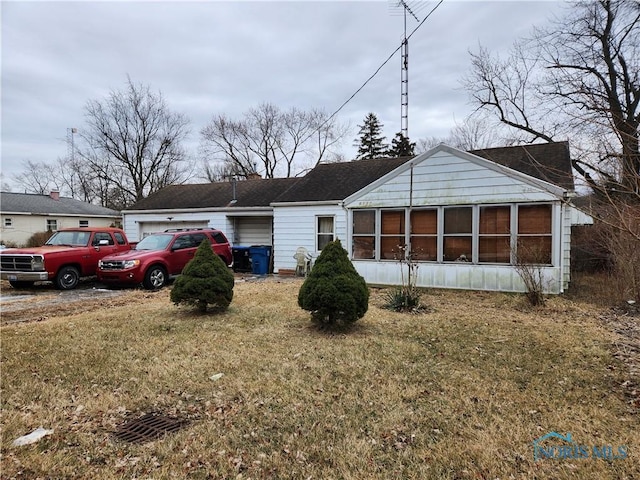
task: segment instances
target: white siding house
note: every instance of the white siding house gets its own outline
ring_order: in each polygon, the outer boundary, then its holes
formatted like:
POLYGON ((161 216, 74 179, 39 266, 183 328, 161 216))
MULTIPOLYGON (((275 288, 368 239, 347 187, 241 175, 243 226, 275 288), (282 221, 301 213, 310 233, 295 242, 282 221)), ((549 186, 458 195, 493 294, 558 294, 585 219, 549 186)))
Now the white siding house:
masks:
POLYGON ((54 231, 64 228, 93 227, 106 227, 120 224, 121 218, 120 212, 67 197, 61 197, 57 191, 53 191, 48 195, 5 192, 0 192, 0 243, 20 246, 24 246, 32 235, 39 232, 54 231))
POLYGON ((294 255, 298 247, 305 247, 315 259, 328 241, 339 239, 359 272, 369 284, 398 285, 402 282, 399 257, 402 246, 418 264, 417 286, 428 287, 512 291, 525 291, 516 267, 517 262, 535 263, 544 274, 547 293, 562 293, 570 282, 571 225, 592 223, 592 219, 574 208, 570 202, 574 193, 568 144, 563 142, 466 152, 442 144, 416 157, 377 159, 319 165, 299 179, 264 179, 201 185, 187 185, 168 187, 124 212, 126 234, 135 240, 147 233, 167 228, 208 226, 222 229, 234 245, 272 245, 272 272, 292 272, 297 264, 294 255))

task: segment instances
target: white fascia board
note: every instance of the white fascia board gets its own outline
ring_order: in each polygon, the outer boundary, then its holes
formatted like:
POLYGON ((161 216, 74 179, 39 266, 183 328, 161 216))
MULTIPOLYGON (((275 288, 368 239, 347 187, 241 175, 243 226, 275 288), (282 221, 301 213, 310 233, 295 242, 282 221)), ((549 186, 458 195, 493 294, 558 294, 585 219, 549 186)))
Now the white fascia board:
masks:
POLYGON ((209 212, 213 213, 226 212, 231 212, 237 215, 254 215, 263 212, 266 214, 272 213, 273 209, 270 207, 248 207, 244 208, 234 207, 219 207, 217 208, 193 208, 171 209, 138 210, 124 210, 122 214, 163 214, 172 213, 176 214, 187 213, 196 213, 209 212))
POLYGON ((276 207, 289 207, 312 206, 321 206, 325 205, 334 206, 342 206, 342 200, 324 200, 322 201, 315 201, 293 202, 274 202, 269 205, 276 207))
POLYGON ((414 166, 425 161, 437 153, 445 152, 469 161, 478 165, 517 179, 532 186, 548 192, 556 196, 560 199, 564 197, 568 190, 548 182, 536 178, 475 155, 444 144, 440 144, 426 152, 417 156, 398 167, 344 200, 345 207, 347 206, 385 183, 390 179, 395 177, 410 169, 414 166))
POLYGON ((593 217, 585 212, 581 210, 573 205, 568 205, 571 210, 570 214, 571 222, 571 226, 578 225, 593 225, 594 221, 593 217))

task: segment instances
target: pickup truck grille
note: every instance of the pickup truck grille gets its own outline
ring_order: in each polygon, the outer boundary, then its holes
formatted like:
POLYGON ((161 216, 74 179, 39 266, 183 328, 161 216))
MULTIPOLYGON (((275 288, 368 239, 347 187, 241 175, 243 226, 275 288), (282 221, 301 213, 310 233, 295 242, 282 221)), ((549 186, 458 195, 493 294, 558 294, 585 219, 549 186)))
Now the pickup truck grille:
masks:
POLYGON ((5 271, 33 271, 33 264, 34 259, 42 266, 42 255, 33 255, 23 254, 21 255, 0 255, 0 270, 5 271))
POLYGON ((104 259, 101 263, 100 269, 103 270, 122 270, 124 267, 124 262, 122 261, 104 261, 104 259))

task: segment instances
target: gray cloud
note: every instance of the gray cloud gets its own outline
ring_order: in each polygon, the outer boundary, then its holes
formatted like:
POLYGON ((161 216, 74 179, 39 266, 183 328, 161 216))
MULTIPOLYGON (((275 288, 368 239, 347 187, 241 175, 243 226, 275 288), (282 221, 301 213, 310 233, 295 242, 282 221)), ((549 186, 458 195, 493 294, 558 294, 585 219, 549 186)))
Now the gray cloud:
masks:
MULTIPOLYGON (((104 98, 110 91, 123 88, 128 74, 134 82, 148 84, 155 91, 161 91, 170 108, 191 118, 192 136, 188 147, 195 156, 199 132, 215 113, 235 117, 265 101, 282 107, 323 108, 331 114, 364 82, 399 45, 402 37, 402 16, 391 15, 388 2, 209 2, 2 2, 2 170, 5 182, 20 171, 25 160, 51 162, 66 154, 66 128, 83 126, 86 101, 104 98)), ((470 111, 465 92, 460 90, 458 81, 469 67, 468 49, 476 49, 479 42, 494 50, 506 50, 515 39, 560 10, 560 2, 523 2, 445 1, 412 37, 409 46, 409 132, 412 139, 446 135, 456 121, 461 122, 470 111)), ((366 113, 375 112, 383 122, 388 141, 400 130, 400 57, 399 52, 340 113, 337 118, 354 126, 352 136, 346 140, 343 149, 349 157, 353 152, 351 144, 366 113)), ((419 15, 420 20, 437 2, 423 2, 419 15)), ((409 32, 418 25, 412 18, 408 22, 409 32)))

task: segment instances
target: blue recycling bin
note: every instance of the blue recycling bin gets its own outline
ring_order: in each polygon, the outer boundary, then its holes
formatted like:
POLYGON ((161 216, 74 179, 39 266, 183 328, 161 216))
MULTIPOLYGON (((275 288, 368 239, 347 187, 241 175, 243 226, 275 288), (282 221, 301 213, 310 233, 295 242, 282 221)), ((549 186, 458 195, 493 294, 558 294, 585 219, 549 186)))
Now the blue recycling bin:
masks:
POLYGON ((269 273, 270 262, 271 252, 271 246, 251 246, 249 250, 251 259, 252 267, 252 273, 260 275, 265 275, 269 273))

